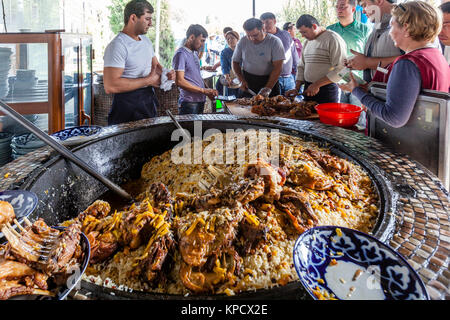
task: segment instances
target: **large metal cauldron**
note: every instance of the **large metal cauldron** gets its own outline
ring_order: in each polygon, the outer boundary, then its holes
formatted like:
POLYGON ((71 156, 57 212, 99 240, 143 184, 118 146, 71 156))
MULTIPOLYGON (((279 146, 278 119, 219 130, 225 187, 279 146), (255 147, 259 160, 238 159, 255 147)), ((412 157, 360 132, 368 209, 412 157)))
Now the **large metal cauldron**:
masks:
MULTIPOLYGON (((170 149, 178 143, 170 140, 175 126, 168 118, 159 118, 142 126, 133 126, 112 133, 74 149, 76 155, 118 184, 139 178, 142 166, 154 156, 170 149)), ((44 163, 44 167, 34 171, 21 187, 35 192, 40 200, 37 208, 30 218, 35 219, 41 216, 48 223, 54 225, 76 216, 95 200, 101 197, 107 190, 103 185, 71 163, 57 156, 44 163)), ((381 201, 381 210, 372 234, 379 239, 386 242, 392 237, 395 221, 393 214, 395 210, 396 194, 381 170, 360 154, 347 149, 344 145, 335 143, 324 137, 310 134, 292 121, 275 120, 267 122, 260 119, 239 119, 235 117, 205 116, 179 116, 180 124, 194 134, 194 120, 202 120, 203 131, 214 128, 224 132, 227 129, 277 129, 282 133, 299 136, 310 141, 315 141, 332 149, 333 153, 356 163, 365 169, 375 184, 381 201)), ((102 287, 82 281, 82 288, 91 292, 93 297, 104 299, 212 299, 220 298, 233 299, 291 299, 308 298, 299 282, 291 283, 283 287, 240 294, 233 297, 219 296, 191 296, 187 297, 135 292, 125 292, 102 287)))

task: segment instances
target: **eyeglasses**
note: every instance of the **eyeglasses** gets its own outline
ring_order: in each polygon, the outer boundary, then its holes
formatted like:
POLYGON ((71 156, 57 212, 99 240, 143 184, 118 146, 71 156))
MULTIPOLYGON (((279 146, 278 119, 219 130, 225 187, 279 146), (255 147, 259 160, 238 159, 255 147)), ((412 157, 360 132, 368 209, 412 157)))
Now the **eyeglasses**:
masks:
POLYGON ((403 4, 400 3, 398 6, 399 8, 403 10, 403 12, 406 12, 407 11, 405 7, 404 8, 403 4))

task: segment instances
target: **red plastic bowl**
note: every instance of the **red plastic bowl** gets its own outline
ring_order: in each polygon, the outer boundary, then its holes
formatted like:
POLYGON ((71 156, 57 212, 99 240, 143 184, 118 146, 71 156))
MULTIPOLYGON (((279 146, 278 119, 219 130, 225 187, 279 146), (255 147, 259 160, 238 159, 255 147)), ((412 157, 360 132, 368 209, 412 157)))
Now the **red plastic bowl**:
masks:
POLYGON ((342 127, 350 127, 356 124, 358 121, 360 114, 363 109, 362 107, 350 104, 342 103, 324 103, 316 106, 315 107, 316 110, 322 123, 342 127))

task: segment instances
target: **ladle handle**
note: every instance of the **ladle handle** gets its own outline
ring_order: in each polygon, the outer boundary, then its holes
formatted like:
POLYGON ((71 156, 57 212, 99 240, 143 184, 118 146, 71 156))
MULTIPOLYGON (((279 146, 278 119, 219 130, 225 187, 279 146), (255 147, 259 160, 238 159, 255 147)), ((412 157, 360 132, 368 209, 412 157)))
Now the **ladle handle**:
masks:
POLYGON ((191 137, 190 136, 186 134, 185 129, 183 129, 179 123, 175 118, 171 112, 170 110, 166 110, 166 112, 177 127, 179 129, 180 129, 183 135, 187 140, 187 141, 191 141, 191 137))
POLYGON ((0 101, 0 110, 6 114, 11 117, 30 131, 43 141, 54 149, 64 157, 68 159, 74 163, 92 176, 97 179, 101 182, 107 187, 114 192, 125 199, 132 200, 132 197, 124 190, 104 176, 95 170, 82 160, 76 156, 68 149, 37 127, 16 111, 1 100, 0 101))

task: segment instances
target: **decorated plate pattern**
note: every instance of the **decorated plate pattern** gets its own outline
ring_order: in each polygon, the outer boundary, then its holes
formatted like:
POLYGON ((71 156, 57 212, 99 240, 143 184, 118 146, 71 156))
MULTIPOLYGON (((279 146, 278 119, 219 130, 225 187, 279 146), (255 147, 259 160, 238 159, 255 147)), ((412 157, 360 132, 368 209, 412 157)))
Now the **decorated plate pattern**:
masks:
POLYGON ((428 300, 429 296, 422 281, 415 271, 400 254, 375 238, 362 232, 342 227, 328 226, 322 226, 307 230, 295 242, 293 254, 295 268, 302 284, 314 299, 369 300, 428 300))
POLYGON ((79 126, 65 129, 52 134, 51 136, 53 137, 61 143, 68 146, 80 144, 86 142, 95 138, 101 133, 103 127, 97 126, 79 126))
POLYGON ((9 202, 12 206, 16 215, 16 219, 20 222, 22 221, 24 217, 28 217, 32 213, 36 207, 38 202, 38 199, 35 193, 29 191, 23 190, 8 190, 0 192, 0 200, 9 202))

